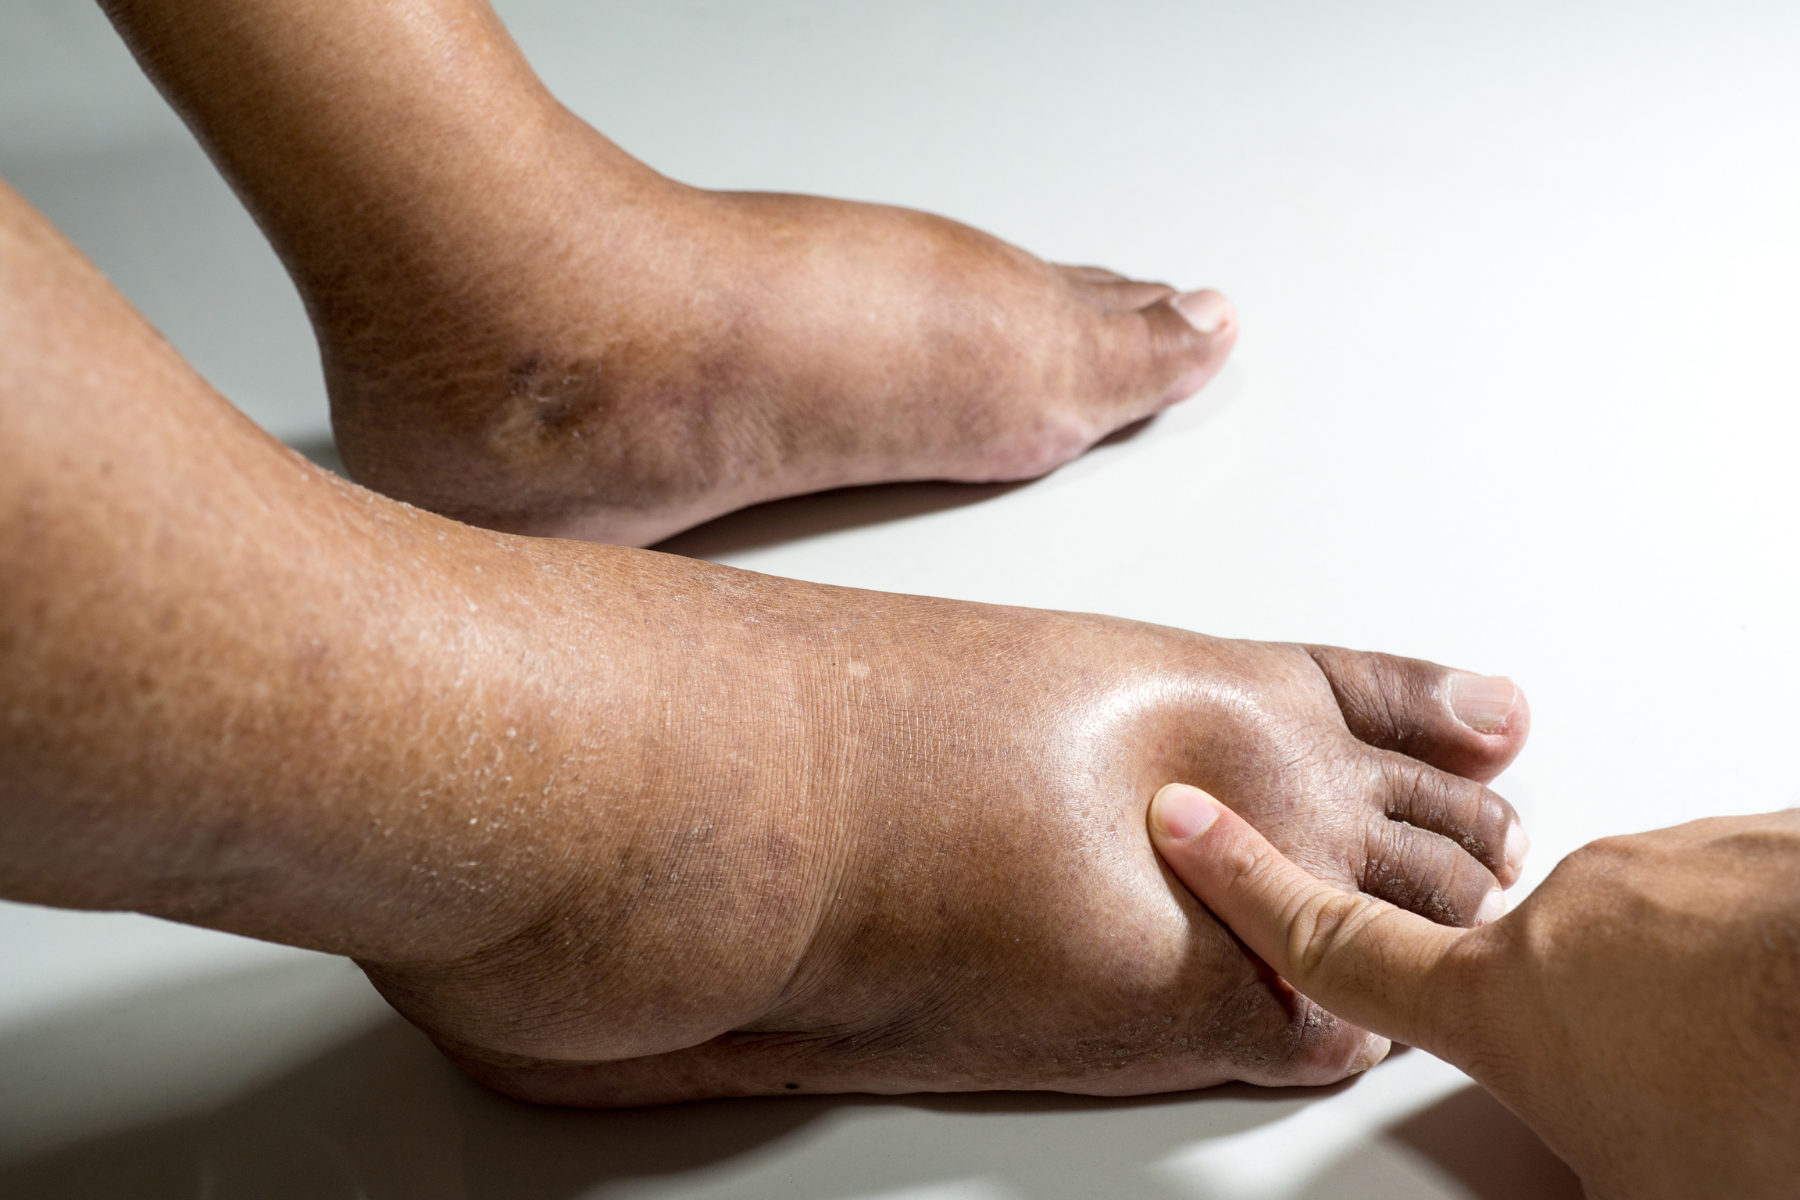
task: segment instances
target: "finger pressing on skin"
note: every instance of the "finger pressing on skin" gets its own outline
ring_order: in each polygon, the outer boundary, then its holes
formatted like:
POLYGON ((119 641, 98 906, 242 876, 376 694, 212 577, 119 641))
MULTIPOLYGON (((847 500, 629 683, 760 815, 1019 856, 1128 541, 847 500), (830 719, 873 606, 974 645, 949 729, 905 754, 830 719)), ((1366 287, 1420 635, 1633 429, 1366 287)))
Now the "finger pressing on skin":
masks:
POLYGON ((1392 751, 1369 750, 1369 762, 1386 816, 1451 840, 1492 873, 1502 887, 1510 887, 1519 880, 1530 843, 1516 812, 1505 800, 1481 784, 1392 751))
POLYGON ((1529 731, 1530 713, 1523 692, 1509 679, 1455 670, 1425 661, 1314 645, 1307 650, 1330 684, 1349 730, 1363 742, 1407 755, 1457 775, 1485 783, 1499 774, 1521 751, 1529 731))
POLYGON ((1461 1010, 1439 968, 1449 952, 1467 933, 1430 922, 1373 897, 1344 892, 1311 876, 1283 856, 1246 822, 1198 788, 1171 783, 1157 793, 1149 812, 1150 835, 1159 853, 1180 881, 1255 953, 1297 990, 1336 1016, 1377 1034, 1440 1053, 1445 1040, 1440 1013, 1461 1010))

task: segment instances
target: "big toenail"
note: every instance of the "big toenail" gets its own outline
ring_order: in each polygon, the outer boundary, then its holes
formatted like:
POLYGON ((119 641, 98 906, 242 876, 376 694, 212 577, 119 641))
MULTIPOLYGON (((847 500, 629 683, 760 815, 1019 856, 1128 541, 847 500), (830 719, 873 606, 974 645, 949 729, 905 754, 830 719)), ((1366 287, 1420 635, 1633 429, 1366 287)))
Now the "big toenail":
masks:
POLYGON ((1221 293, 1211 290, 1204 290, 1178 295, 1171 303, 1196 330, 1204 334, 1214 334, 1226 324, 1233 315, 1233 306, 1221 293))
POLYGON ((1464 725, 1484 734, 1498 733, 1504 729, 1517 705, 1518 689, 1512 681, 1503 677, 1491 677, 1465 673, 1450 675, 1447 686, 1449 703, 1454 714, 1464 725))

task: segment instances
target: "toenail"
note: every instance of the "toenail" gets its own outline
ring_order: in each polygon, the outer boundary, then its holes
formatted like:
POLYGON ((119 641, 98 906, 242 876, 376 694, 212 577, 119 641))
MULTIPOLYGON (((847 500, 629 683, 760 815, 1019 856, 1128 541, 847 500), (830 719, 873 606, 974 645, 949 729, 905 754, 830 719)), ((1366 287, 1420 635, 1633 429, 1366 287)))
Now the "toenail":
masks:
POLYGON ((1521 824, 1516 821, 1509 827, 1505 839, 1503 852, 1506 865, 1516 875, 1521 871, 1530 846, 1530 840, 1521 824))
POLYGON ((1504 895, 1500 888, 1496 887, 1489 891, 1475 913, 1475 925, 1480 926, 1490 923, 1505 915, 1507 910, 1504 895))
POLYGON ((1498 733, 1506 727, 1517 704, 1518 689, 1512 681, 1503 677, 1491 677, 1465 673, 1451 674, 1447 684, 1448 698, 1452 711, 1459 721, 1476 731, 1487 734, 1498 733))
POLYGON ((1218 816, 1218 804, 1208 795, 1199 789, 1183 784, 1168 784, 1157 793, 1151 804, 1151 820, 1170 839, 1178 841, 1189 839, 1202 833, 1212 825, 1218 816))
POLYGON ((1359 1074, 1382 1062, 1391 1051, 1392 1045, 1391 1040, 1372 1034, 1366 1034, 1355 1058, 1349 1066, 1347 1074, 1352 1075, 1359 1074))
POLYGON ((1217 333, 1232 317, 1234 310, 1231 302, 1219 292, 1211 290, 1203 290, 1180 295, 1174 298, 1171 303, 1195 329, 1204 334, 1217 333))

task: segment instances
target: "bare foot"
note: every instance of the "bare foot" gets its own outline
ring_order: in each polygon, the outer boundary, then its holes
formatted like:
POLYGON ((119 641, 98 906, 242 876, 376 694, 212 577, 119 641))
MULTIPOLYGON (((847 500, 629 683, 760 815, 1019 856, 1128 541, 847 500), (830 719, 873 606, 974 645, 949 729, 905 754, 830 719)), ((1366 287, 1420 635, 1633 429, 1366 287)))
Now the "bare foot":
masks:
POLYGON ((1214 291, 1183 293, 1095 268, 1055 266, 959 223, 907 210, 799 196, 705 192, 666 180, 616 147, 552 98, 484 0, 350 0, 334 5, 277 4, 247 19, 230 0, 106 0, 110 17, 258 219, 298 285, 319 337, 342 459, 358 482, 428 509, 495 529, 645 545, 745 504, 831 487, 911 479, 993 482, 1041 475, 1115 430, 1197 391, 1221 366, 1237 334, 1232 307, 1214 291))
POLYGON ((659 743, 689 757, 659 773, 655 821, 638 827, 624 859, 589 864, 568 856, 580 837, 536 829, 568 875, 536 921, 515 936, 449 961, 363 964, 379 988, 476 1078, 524 1099, 578 1105, 642 1104, 713 1095, 1037 1088, 1112 1095, 1189 1088, 1237 1079, 1266 1084, 1325 1083, 1375 1062, 1387 1047, 1304 1001, 1267 973, 1160 864, 1145 830, 1147 805, 1164 779, 1189 780, 1220 796, 1318 876, 1463 926, 1499 915, 1499 885, 1516 879, 1525 844, 1510 806, 1484 787, 1443 767, 1491 777, 1520 749, 1529 718, 1513 685, 1385 655, 1214 639, 1125 621, 813 587, 695 566, 678 622, 709 635, 710 662, 731 665, 728 680, 689 670, 666 679, 671 731, 659 743), (786 679, 756 684, 720 637, 729 612, 786 679))
POLYGON ((1235 315, 1223 296, 1128 280, 1105 270, 1051 265, 971 228, 914 211, 799 196, 702 192, 670 182, 631 162, 585 126, 566 116, 554 121, 529 195, 473 187, 463 198, 457 240, 421 258, 371 253, 385 273, 308 294, 323 349, 341 455, 357 481, 423 507, 490 528, 643 545, 749 503, 832 487, 906 479, 1013 480, 1044 474, 1111 432, 1196 392, 1222 364, 1236 337, 1235 315))

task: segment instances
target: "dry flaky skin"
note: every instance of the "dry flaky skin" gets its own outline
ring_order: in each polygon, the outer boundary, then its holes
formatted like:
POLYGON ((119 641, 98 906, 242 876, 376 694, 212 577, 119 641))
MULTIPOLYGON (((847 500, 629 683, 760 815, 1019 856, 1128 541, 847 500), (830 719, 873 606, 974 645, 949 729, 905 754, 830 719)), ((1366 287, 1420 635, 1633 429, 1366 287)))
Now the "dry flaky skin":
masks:
POLYGON ((1714 818, 1654 832, 1594 842, 1571 855, 1513 913, 1470 932, 1425 923, 1374 900, 1323 888, 1228 814, 1189 838, 1157 834, 1162 852, 1180 878, 1296 987, 1345 1018, 1427 1049, 1464 1068, 1521 1117, 1576 1170, 1594 1200, 1792 1197, 1800 1180, 1800 809, 1758 816, 1714 818))
POLYGON ((355 956, 389 997, 479 1077, 519 1095, 571 1103, 627 1103, 759 1091, 1008 1087, 1134 1092, 1244 1078, 1270 1083, 1331 1080, 1380 1049, 1274 983, 1156 862, 1142 826, 1149 797, 1169 777, 1204 783, 1323 876, 1466 922, 1500 876, 1513 814, 1482 786, 1426 763, 1490 779, 1523 743, 1525 714, 1484 735, 1454 719, 1441 667, 1345 651, 1225 641, 1125 621, 816 587, 638 550, 509 535, 457 524, 331 478, 270 441, 208 389, 79 256, 9 191, 0 198, 0 806, 0 895, 47 904, 126 908, 355 956))
POLYGON ((485 527, 643 545, 748 503, 830 487, 904 479, 1009 480, 1045 473, 1109 433, 1195 392, 1226 360, 1237 331, 1229 306, 1214 292, 1187 295, 1098 269, 1054 266, 974 229, 920 212, 802 196, 707 192, 676 184, 632 159, 549 97, 483 0, 106 0, 108 13, 257 217, 297 283, 319 337, 340 449, 353 477, 386 494, 485 527))

